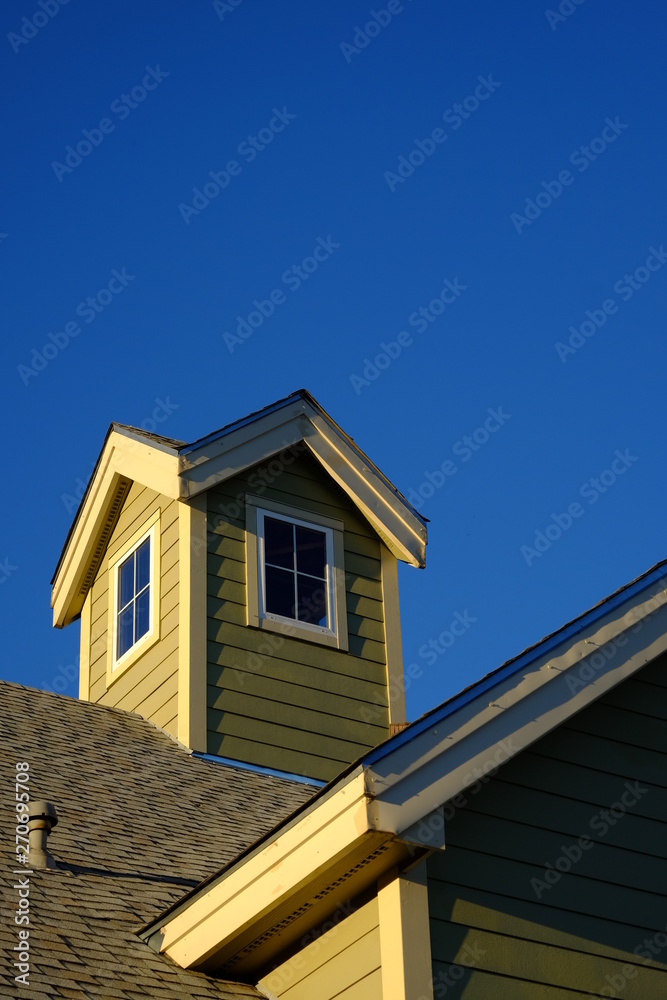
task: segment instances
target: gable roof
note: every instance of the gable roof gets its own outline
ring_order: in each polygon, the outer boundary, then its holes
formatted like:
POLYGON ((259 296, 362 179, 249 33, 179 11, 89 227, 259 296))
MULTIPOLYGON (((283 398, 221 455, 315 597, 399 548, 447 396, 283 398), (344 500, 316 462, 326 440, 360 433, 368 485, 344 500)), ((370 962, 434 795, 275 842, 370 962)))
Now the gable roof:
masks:
MULTIPOLYGON (((136 930, 222 863, 226 863, 312 795, 313 787, 198 759, 156 726, 129 713, 0 681, 0 711, 3 738, 0 742, 1 773, 11 777, 19 760, 28 762, 30 800, 44 798, 55 804, 59 820, 47 843, 59 868, 30 873, 30 988, 21 987, 13 980, 18 928, 8 919, 0 923, 0 996, 14 998, 18 995, 93 1000, 136 1000, 140 998, 230 1000, 261 996, 253 987, 220 981, 199 973, 189 972, 150 950, 137 936, 136 930)), ((6 907, 14 909, 18 865, 7 835, 1 840, 3 895, 6 907)), ((16 824, 14 804, 5 795, 0 805, 2 829, 9 833, 16 824)))
POLYGON ((184 966, 232 971, 245 976, 262 972, 309 929, 312 922, 326 920, 342 901, 369 889, 386 870, 444 847, 446 834, 443 805, 499 767, 667 651, 667 562, 662 562, 578 618, 412 724, 365 755, 262 840, 145 928, 144 938, 184 966))
POLYGON ((52 580, 52 603, 55 626, 62 627, 79 617, 86 596, 132 482, 138 482, 172 499, 189 500, 215 485, 267 459, 287 453, 293 446, 303 444, 331 477, 343 489, 397 558, 419 568, 425 566, 426 522, 379 469, 304 388, 295 393, 189 444, 119 424, 112 424, 66 540, 52 580))

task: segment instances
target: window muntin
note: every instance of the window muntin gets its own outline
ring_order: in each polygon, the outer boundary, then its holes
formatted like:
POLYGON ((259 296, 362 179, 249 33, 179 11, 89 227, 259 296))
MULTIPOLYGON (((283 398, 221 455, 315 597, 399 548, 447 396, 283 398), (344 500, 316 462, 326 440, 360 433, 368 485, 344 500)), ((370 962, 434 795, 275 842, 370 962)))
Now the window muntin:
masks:
POLYGON ((116 660, 120 659, 150 630, 151 592, 151 538, 149 534, 119 566, 117 576, 118 592, 116 626, 117 643, 116 660))
POLYGON ((155 574, 155 527, 153 524, 129 549, 124 551, 114 564, 110 581, 113 587, 113 598, 112 641, 113 651, 111 665, 112 671, 131 660, 135 652, 152 638, 154 630, 155 603, 157 592, 155 574))
POLYGON ((273 512, 258 510, 257 517, 260 594, 259 617, 288 622, 298 622, 299 626, 328 634, 335 635, 335 616, 333 570, 333 530, 273 512))

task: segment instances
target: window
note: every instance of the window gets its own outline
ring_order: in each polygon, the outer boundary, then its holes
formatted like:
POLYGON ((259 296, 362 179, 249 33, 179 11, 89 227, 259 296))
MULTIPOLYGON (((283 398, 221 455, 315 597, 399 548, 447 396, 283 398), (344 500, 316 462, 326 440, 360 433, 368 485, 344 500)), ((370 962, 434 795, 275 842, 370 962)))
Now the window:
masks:
POLYGON ((343 556, 343 526, 341 522, 267 500, 247 496, 248 624, 347 649, 347 640, 343 556))
POLYGON ((116 659, 120 660, 126 652, 150 631, 151 592, 150 573, 152 535, 151 532, 118 566, 116 582, 117 592, 116 633, 116 659))
POLYGON ((158 509, 108 560, 109 602, 107 660, 107 683, 111 682, 159 639, 159 579, 160 513, 158 509))

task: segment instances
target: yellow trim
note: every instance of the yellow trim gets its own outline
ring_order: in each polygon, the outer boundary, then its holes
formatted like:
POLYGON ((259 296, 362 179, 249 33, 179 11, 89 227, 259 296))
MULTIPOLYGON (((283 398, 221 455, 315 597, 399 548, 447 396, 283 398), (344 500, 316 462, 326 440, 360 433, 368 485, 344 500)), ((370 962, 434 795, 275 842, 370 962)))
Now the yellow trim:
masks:
POLYGON ((153 646, 160 640, 161 536, 160 508, 159 507, 107 561, 108 585, 108 619, 106 669, 106 690, 153 646), (139 640, 124 656, 121 662, 114 665, 115 639, 116 623, 115 619, 116 607, 116 568, 143 537, 153 530, 151 597, 152 630, 147 638, 139 640))
POLYGON ((433 1000, 429 916, 425 865, 409 874, 399 874, 397 869, 383 877, 378 886, 379 924, 383 1000, 433 1000))
POLYGON ((80 614, 85 593, 82 589, 91 559, 105 523, 111 501, 122 479, 131 479, 174 500, 179 496, 178 455, 149 445, 126 431, 113 430, 109 435, 88 488, 88 494, 74 525, 73 530, 53 584, 51 601, 54 627, 62 627, 71 623, 80 614))
POLYGON ((90 700, 90 650, 91 630, 92 588, 88 593, 82 609, 80 623, 80 650, 79 673, 79 700, 90 700))
POLYGON ((206 752, 206 576, 207 528, 206 495, 201 495, 192 501, 179 503, 179 631, 178 668, 178 740, 194 751, 206 752))
POLYGON ((357 774, 332 796, 322 802, 318 808, 284 831, 269 849, 271 859, 268 865, 265 851, 261 850, 210 888, 205 895, 195 899, 184 910, 165 922, 163 929, 164 937, 161 950, 182 967, 199 966, 213 955, 229 947, 230 955, 234 953, 234 943, 245 929, 250 928, 263 913, 270 912, 280 903, 287 900, 322 867, 337 857, 348 852, 369 829, 364 774, 357 774), (304 858, 303 847, 306 843, 312 865, 304 858))
POLYGON ((408 504, 351 444, 342 431, 303 398, 289 406, 267 415, 183 455, 175 448, 153 442, 127 429, 113 428, 109 433, 57 570, 52 590, 53 625, 61 628, 76 619, 80 613, 88 585, 86 578, 119 484, 124 480, 136 481, 170 499, 188 499, 260 462, 273 457, 280 462, 292 446, 303 443, 361 511, 396 557, 415 566, 424 566, 427 529, 408 504))
MULTIPOLYGON (((182 967, 228 968, 249 977, 295 944, 300 933, 315 926, 323 904, 333 908, 341 896, 348 899, 366 890, 384 871, 422 860, 426 854, 444 848, 442 805, 467 788, 478 786, 489 773, 667 651, 667 589, 656 593, 646 588, 558 645, 541 653, 517 673, 503 679, 445 717, 413 728, 411 740, 399 738, 369 764, 361 764, 291 821, 170 914, 159 918, 146 931, 147 939, 158 930, 164 934, 162 949, 182 967), (581 670, 590 668, 586 681, 581 680, 581 670), (609 657, 599 651, 609 642, 609 657), (571 680, 579 679, 573 690, 567 687, 571 680), (594 668, 586 661, 600 660, 594 668)), ((405 989, 411 988, 412 968, 403 969, 405 989)), ((403 934, 412 933, 409 919, 402 922, 403 934)), ((388 893, 389 906, 397 911, 397 899, 388 893)), ((413 889, 396 887, 400 899, 413 889)), ((426 941, 425 924, 414 921, 426 941)), ((424 993, 428 983, 418 983, 418 989, 424 993)))
POLYGON ((426 527, 405 501, 370 468, 367 461, 353 449, 338 430, 304 399, 298 399, 291 405, 260 418, 217 440, 209 441, 196 451, 189 452, 185 460, 187 464, 181 473, 184 495, 192 496, 274 455, 278 455, 294 444, 303 441, 320 463, 363 513, 398 558, 415 566, 425 566, 426 527))
POLYGON ((406 722, 406 709, 402 643, 398 583, 397 558, 382 544, 381 549, 381 559, 383 606, 387 670, 387 677, 389 708, 389 724, 400 724, 406 722))

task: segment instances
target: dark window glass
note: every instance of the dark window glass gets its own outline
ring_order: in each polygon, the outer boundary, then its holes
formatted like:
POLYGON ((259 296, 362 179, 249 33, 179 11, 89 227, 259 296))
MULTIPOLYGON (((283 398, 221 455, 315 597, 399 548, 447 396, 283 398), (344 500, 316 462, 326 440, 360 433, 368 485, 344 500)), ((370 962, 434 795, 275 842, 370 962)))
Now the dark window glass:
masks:
POLYGON ((119 567, 117 580, 118 590, 117 641, 116 659, 120 659, 150 628, 150 538, 147 538, 119 567))
POLYGON ((137 598, 135 604, 135 642, 149 630, 150 618, 150 592, 149 588, 145 588, 137 598))
POLYGON ((326 570, 326 537, 323 532, 296 525, 296 537, 297 571, 314 576, 321 580, 325 580, 326 570))
POLYGON ((295 598, 294 575, 292 571, 271 567, 267 565, 265 569, 266 599, 266 612, 294 619, 295 615, 295 598))
POLYGON ((118 606, 121 610, 133 599, 135 592, 134 586, 135 564, 135 558, 134 553, 120 566, 119 577, 119 591, 118 606))
POLYGON ((119 659, 133 644, 133 606, 131 605, 119 614, 118 619, 117 656, 119 659))
POLYGON ((324 531, 264 515, 264 562, 265 612, 324 627, 328 627, 327 554, 327 537, 324 531))
POLYGON ((283 567, 292 570, 294 566, 294 554, 293 525, 285 521, 268 517, 264 517, 264 536, 265 560, 267 564, 283 567))
POLYGON ((139 547, 136 551, 136 594, 149 584, 150 578, 150 540, 148 537, 139 547))
POLYGON ((326 585, 325 580, 319 580, 297 573, 298 595, 298 620, 325 627, 327 626, 327 608, 326 585))

